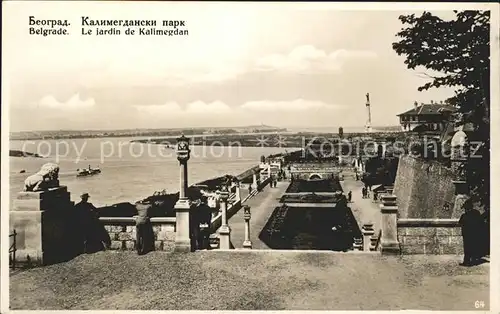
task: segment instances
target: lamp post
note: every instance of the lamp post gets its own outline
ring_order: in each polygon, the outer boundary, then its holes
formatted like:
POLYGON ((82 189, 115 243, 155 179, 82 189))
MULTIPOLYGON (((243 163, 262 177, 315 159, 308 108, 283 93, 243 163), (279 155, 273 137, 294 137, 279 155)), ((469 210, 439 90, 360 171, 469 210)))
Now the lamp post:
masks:
POLYGON ((176 152, 180 167, 180 187, 179 198, 175 205, 176 217, 175 251, 180 252, 190 252, 192 248, 191 234, 190 229, 190 216, 191 202, 187 196, 188 186, 188 174, 187 163, 190 157, 189 140, 183 135, 177 139, 177 148, 176 152))
POLYGON ((227 201, 229 196, 229 192, 226 184, 223 184, 220 191, 218 193, 220 198, 221 220, 221 226, 219 230, 220 248, 223 249, 230 249, 230 236, 231 230, 228 224, 227 213, 227 201))
POLYGON ((243 243, 243 248, 247 249, 251 249, 252 247, 252 243, 250 239, 250 221, 251 217, 250 206, 246 205, 244 207, 245 233, 245 239, 243 243))

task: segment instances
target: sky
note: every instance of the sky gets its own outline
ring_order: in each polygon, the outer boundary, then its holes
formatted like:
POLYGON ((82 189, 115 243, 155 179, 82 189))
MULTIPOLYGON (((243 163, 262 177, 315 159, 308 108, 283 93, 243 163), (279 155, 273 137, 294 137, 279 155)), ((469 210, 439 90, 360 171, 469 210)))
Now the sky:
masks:
MULTIPOLYGON (((412 11, 328 10, 294 6, 247 3, 220 4, 216 3, 50 2, 4 2, 2 23, 7 69, 2 75, 8 80, 10 131, 73 129, 170 128, 185 127, 230 127, 261 124, 283 127, 363 127, 366 121, 365 94, 370 92, 372 126, 398 125, 397 114, 412 108, 414 102, 440 101, 452 96, 453 90, 443 88, 419 93, 416 89, 427 82, 420 71, 407 70, 402 57, 393 52, 391 44, 398 39, 394 35, 403 27, 397 17, 412 11), (92 19, 156 19, 161 26, 161 20, 185 20, 189 36, 81 36, 81 16, 88 16, 92 19), (30 16, 51 19, 68 19, 70 35, 46 37, 29 35, 29 20, 30 16)), ((451 11, 431 11, 437 15, 450 16, 451 11)))

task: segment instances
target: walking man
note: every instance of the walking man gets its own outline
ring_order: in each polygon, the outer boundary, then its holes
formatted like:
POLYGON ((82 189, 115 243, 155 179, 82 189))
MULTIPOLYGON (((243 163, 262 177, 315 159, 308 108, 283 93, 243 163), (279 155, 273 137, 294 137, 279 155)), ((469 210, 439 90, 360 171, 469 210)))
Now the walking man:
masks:
POLYGON ((349 191, 348 194, 348 202, 350 203, 352 199, 352 191, 349 191))

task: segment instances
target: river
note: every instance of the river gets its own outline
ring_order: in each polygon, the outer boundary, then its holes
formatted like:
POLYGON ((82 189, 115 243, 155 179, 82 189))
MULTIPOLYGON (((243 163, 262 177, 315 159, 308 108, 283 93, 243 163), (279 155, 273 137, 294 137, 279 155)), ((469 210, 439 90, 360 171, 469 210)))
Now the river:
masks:
MULTIPOLYGON (((54 162, 60 165, 60 171, 59 180, 61 185, 65 185, 71 193, 71 199, 78 202, 80 194, 86 192, 90 194, 90 201, 97 206, 109 205, 120 202, 133 202, 151 195, 156 191, 165 189, 169 193, 179 191, 179 164, 175 155, 175 150, 152 144, 130 143, 131 139, 141 139, 135 136, 134 138, 112 138, 26 141, 10 141, 10 149, 21 150, 45 156, 45 158, 23 157, 10 157, 10 196, 11 202, 16 196, 17 192, 22 191, 26 177, 37 172, 44 163, 54 162), (77 169, 89 167, 100 167, 103 173, 90 177, 76 177, 77 169), (27 173, 19 173, 23 169, 27 173)), ((284 152, 285 148, 271 147, 247 147, 193 146, 188 166, 188 176, 189 184, 194 184, 203 180, 227 174, 236 175, 259 163, 260 156, 284 152)), ((295 149, 287 148, 288 152, 295 149)))

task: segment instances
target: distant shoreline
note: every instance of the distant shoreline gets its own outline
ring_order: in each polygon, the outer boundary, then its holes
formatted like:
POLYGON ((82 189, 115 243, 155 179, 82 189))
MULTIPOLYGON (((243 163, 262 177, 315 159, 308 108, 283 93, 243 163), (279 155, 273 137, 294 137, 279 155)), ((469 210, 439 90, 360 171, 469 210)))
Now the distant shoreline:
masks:
POLYGON ((18 150, 9 150, 9 156, 12 157, 29 157, 38 158, 42 158, 44 157, 36 153, 32 153, 24 151, 18 150))
MULTIPOLYGON (((202 137, 243 135, 254 134, 256 135, 277 133, 286 134, 338 134, 338 131, 333 131, 334 128, 316 128, 297 130, 268 126, 254 126, 234 128, 200 128, 178 129, 152 129, 106 130, 92 130, 72 131, 66 130, 10 132, 10 140, 18 141, 29 140, 47 140, 80 139, 111 138, 136 137, 151 137, 174 138, 183 134, 186 136, 195 136, 202 137)), ((374 132, 370 134, 401 131, 399 126, 387 126, 385 127, 373 127, 374 132)), ((362 132, 349 132, 346 126, 344 134, 367 134, 362 132)), ((353 129, 363 129, 361 128, 350 128, 353 129)))

